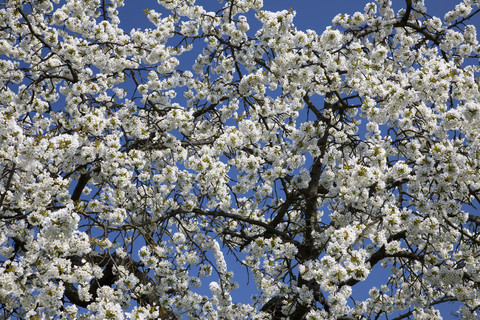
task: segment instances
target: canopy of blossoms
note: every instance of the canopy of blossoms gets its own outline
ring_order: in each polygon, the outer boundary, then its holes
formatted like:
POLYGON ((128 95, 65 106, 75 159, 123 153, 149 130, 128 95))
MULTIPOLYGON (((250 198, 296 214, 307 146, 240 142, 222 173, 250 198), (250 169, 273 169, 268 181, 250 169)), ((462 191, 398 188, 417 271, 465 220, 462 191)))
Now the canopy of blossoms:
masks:
POLYGON ((479 46, 475 27, 468 22, 479 10, 479 0, 465 0, 441 17, 430 16, 422 0, 405 0, 400 11, 392 9, 390 0, 367 3, 362 13, 336 15, 331 27, 320 33, 294 28, 294 10, 276 12, 262 11, 262 0, 231 0, 207 4, 217 8, 210 12, 192 0, 159 0, 144 12, 149 28, 123 30, 118 15, 124 0, 4 0, 0 2, 0 318, 5 319, 339 319, 442 319, 439 307, 448 304, 463 319, 478 319, 480 312, 480 122, 479 46), (240 300, 234 294, 248 285, 252 295, 240 300))

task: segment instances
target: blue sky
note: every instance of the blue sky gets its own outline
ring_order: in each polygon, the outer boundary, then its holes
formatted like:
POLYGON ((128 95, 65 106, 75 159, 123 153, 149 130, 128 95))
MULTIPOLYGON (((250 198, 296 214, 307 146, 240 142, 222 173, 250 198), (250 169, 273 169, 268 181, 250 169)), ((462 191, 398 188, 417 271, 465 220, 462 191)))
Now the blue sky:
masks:
MULTIPOLYGON (((350 0, 336 0, 332 1, 310 0, 264 0, 264 9, 273 11, 282 10, 287 10, 291 8, 296 11, 296 17, 294 21, 295 26, 301 30, 311 29, 320 34, 327 26, 331 25, 331 21, 337 13, 345 13, 352 14, 357 11, 363 11, 365 4, 372 1, 350 0)), ((146 8, 161 11, 156 1, 132 1, 126 0, 127 6, 120 9, 120 18, 125 31, 128 32, 133 28, 154 27, 147 20, 143 10, 146 8)), ((430 15, 437 16, 443 19, 444 14, 455 6, 460 0, 426 0, 427 11, 430 15)), ((368 294, 368 289, 375 285, 379 280, 383 282, 386 277, 386 273, 377 265, 370 277, 365 283, 356 286, 364 291, 358 297, 365 298, 368 294)), ((250 286, 243 286, 233 292, 234 300, 241 300, 248 302, 252 293, 252 285, 253 279, 250 277, 250 286)), ((451 318, 450 312, 457 309, 448 304, 440 308, 445 318, 447 319, 451 318)), ((214 8, 217 3, 219 9, 222 5, 218 4, 216 0, 196 0, 200 4, 206 3, 209 9, 214 8)), ((234 269, 238 278, 246 280, 246 275, 244 269, 234 269)), ((405 1, 403 0, 393 0, 395 10, 404 7, 405 1)), ((480 17, 477 17, 470 22, 480 28, 480 17)), ((185 70, 192 66, 184 66, 180 67, 185 70)), ((208 288, 208 282, 204 285, 208 288)))
MULTIPOLYGON (((352 14, 357 11, 363 11, 365 4, 374 1, 350 0, 329 0, 325 1, 319 0, 264 0, 264 9, 272 11, 294 9, 297 13, 295 21, 296 27, 301 30, 310 29, 320 32, 327 26, 331 25, 331 21, 336 14, 341 13, 345 13, 352 14)), ((126 6, 120 10, 120 17, 126 30, 130 30, 133 26, 140 27, 139 23, 144 25, 145 19, 143 9, 147 8, 156 10, 159 6, 156 1, 133 1, 125 0, 126 6)), ((443 18, 445 12, 453 8, 461 0, 424 0, 429 14, 443 18)), ((207 4, 208 7, 220 7, 217 0, 197 0, 197 4, 207 4)), ((396 10, 405 7, 405 0, 393 0, 393 5, 396 10)), ((480 22, 480 17, 473 21, 478 26, 480 22)))
MULTIPOLYGON (((332 0, 328 1, 314 0, 264 0, 264 7, 270 10, 282 10, 291 7, 297 12, 295 24, 300 29, 311 29, 318 32, 322 30, 327 26, 331 24, 331 21, 336 14, 343 13, 352 14, 357 11, 363 11, 365 4, 374 1, 350 0, 332 0)), ((425 4, 429 13, 436 16, 443 18, 445 12, 455 7, 461 0, 425 0, 425 4)), ((395 9, 400 9, 405 7, 405 0, 391 0, 395 9)))

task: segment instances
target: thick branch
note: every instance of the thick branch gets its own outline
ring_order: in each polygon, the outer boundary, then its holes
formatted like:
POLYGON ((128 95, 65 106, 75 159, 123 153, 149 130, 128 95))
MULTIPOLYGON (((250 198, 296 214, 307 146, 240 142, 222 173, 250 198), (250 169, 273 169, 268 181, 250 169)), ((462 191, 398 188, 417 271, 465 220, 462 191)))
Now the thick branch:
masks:
POLYGON ((247 217, 239 215, 218 210, 211 211, 207 210, 198 209, 194 209, 193 212, 198 215, 210 216, 215 217, 222 217, 229 218, 233 220, 238 221, 245 222, 249 224, 258 226, 263 227, 266 231, 278 236, 283 240, 293 244, 298 248, 302 246, 299 242, 292 238, 286 233, 278 230, 268 224, 268 223, 247 217))
POLYGON ((196 111, 192 114, 194 118, 197 118, 215 109, 219 104, 221 102, 228 99, 228 97, 222 97, 217 103, 213 103, 206 107, 196 111))
POLYGON ((5 197, 10 187, 11 182, 13 178, 13 175, 15 171, 16 165, 14 162, 8 176, 7 181, 5 185, 5 190, 1 196, 0 197, 0 208, 2 207, 5 197))
MULTIPOLYGON (((386 249, 384 244, 383 246, 370 256, 370 258, 366 261, 370 264, 371 268, 383 259, 389 257, 402 257, 410 259, 418 260, 422 261, 423 257, 417 254, 409 252, 399 252, 395 254, 387 254, 386 249)), ((340 282, 337 286, 341 287, 345 285, 352 286, 360 282, 361 281, 353 278, 348 279, 348 280, 340 282)), ((403 231, 389 237, 387 242, 398 240, 404 238, 406 235, 406 231, 403 231)))

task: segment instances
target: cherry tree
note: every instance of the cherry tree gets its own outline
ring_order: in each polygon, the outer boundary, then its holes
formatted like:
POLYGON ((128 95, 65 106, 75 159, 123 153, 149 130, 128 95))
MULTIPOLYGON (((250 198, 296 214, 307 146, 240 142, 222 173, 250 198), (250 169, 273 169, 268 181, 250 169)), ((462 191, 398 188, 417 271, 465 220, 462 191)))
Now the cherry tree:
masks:
POLYGON ((230 0, 207 4, 218 7, 211 12, 192 0, 160 0, 144 11, 149 28, 123 31, 118 15, 124 0, 2 0, 0 6, 0 312, 2 319, 381 319, 442 319, 439 307, 447 302, 461 319, 478 319, 480 312, 480 124, 479 46, 476 30, 468 21, 480 11, 478 0, 465 0, 441 17, 430 16, 422 0, 405 0, 401 10, 394 10, 390 0, 380 0, 366 4, 362 13, 336 15, 330 27, 320 33, 294 28, 294 10, 271 12, 262 9, 262 0, 230 0), (234 293, 246 287, 249 276, 251 296, 239 302, 234 293))

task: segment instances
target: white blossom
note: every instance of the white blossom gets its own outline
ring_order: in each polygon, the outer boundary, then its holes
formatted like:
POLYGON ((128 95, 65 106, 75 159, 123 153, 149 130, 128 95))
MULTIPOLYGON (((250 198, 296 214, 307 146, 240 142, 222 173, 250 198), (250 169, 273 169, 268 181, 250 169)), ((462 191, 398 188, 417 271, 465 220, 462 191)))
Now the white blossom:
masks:
POLYGON ((400 318, 435 319, 446 317, 440 306, 445 303, 462 319, 477 319, 480 304, 478 247, 480 183, 479 76, 478 58, 480 52, 474 18, 478 15, 479 1, 464 0, 440 17, 435 17, 424 1, 405 1, 400 11, 390 0, 379 0, 363 5, 363 11, 338 14, 325 30, 298 30, 294 8, 275 12, 264 10, 262 0, 225 0, 213 4, 202 0, 161 0, 144 10, 145 22, 128 31, 120 19, 122 10, 128 14, 132 4, 119 0, 7 1, 0 8, 0 302, 4 316, 16 319, 348 319, 400 318))

